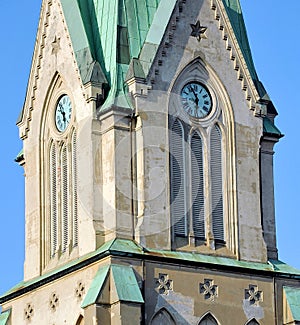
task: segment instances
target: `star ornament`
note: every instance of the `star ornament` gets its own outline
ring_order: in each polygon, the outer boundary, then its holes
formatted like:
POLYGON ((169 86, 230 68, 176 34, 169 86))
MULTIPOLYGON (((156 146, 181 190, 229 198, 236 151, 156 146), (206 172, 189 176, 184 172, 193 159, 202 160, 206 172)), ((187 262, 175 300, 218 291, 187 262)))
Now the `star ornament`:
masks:
POLYGON ((201 25, 200 21, 199 20, 195 23, 197 24, 190 24, 190 25, 192 29, 191 36, 196 37, 199 42, 200 42, 202 38, 206 39, 207 38, 205 34, 207 27, 201 25))

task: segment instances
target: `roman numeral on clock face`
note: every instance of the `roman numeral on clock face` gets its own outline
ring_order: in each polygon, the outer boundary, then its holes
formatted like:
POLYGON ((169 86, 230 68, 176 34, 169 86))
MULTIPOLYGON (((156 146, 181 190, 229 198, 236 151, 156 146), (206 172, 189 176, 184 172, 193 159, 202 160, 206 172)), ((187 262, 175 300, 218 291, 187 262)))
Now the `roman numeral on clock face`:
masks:
POLYGON ((203 118, 207 116, 211 112, 212 106, 212 102, 211 97, 206 87, 199 82, 190 82, 184 86, 181 92, 181 100, 183 109, 191 116, 198 118, 203 118))

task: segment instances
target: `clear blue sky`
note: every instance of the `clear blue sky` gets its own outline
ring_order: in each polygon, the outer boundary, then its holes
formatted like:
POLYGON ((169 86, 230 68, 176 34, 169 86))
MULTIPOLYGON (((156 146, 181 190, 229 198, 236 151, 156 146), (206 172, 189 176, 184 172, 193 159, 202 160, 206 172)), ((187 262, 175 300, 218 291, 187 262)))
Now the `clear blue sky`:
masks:
MULTIPOLYGON (((300 214, 298 205, 300 198, 299 137, 299 118, 296 113, 299 109, 300 63, 299 22, 300 0, 290 0, 285 6, 282 1, 266 0, 261 1, 241 0, 253 55, 257 71, 276 107, 279 113, 277 124, 286 136, 276 146, 275 164, 276 206, 278 244, 280 255, 280 259, 300 269, 299 244, 300 214)), ((0 130, 0 221, 0 294, 22 280, 24 253, 24 204, 23 171, 13 160, 18 153, 22 146, 15 123, 23 104, 30 68, 32 54, 34 46, 41 0, 19 1, 13 1, 1 0, 0 4, 1 58, 1 106, 2 122, 0 130)))

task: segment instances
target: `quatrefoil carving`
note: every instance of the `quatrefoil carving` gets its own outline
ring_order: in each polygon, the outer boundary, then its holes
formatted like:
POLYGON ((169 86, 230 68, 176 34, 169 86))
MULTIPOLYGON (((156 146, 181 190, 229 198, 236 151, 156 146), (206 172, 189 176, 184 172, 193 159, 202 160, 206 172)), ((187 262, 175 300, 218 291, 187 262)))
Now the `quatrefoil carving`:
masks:
POLYGON ((173 291, 173 281, 169 279, 169 278, 168 274, 164 274, 160 273, 159 276, 159 277, 156 282, 158 285, 157 289, 160 294, 163 294, 168 295, 170 291, 173 291))
POLYGON ((59 298, 57 294, 55 293, 53 293, 50 297, 49 301, 49 305, 52 311, 56 311, 57 308, 59 303, 59 298))
POLYGON ((25 320, 26 320, 30 321, 32 318, 34 314, 34 310, 33 305, 29 303, 30 304, 27 304, 25 309, 24 310, 24 314, 25 320))
POLYGON ((250 284, 248 289, 245 289, 245 299, 249 301, 251 305, 259 305, 259 302, 263 301, 263 292, 258 290, 258 287, 255 285, 250 284))
POLYGON ((80 299, 82 298, 85 292, 85 285, 81 282, 79 282, 75 290, 75 296, 80 299))
POLYGON ((214 281, 210 279, 204 279, 204 283, 200 283, 200 295, 201 293, 204 297, 204 299, 214 301, 217 296, 218 298, 218 286, 214 284, 214 281))

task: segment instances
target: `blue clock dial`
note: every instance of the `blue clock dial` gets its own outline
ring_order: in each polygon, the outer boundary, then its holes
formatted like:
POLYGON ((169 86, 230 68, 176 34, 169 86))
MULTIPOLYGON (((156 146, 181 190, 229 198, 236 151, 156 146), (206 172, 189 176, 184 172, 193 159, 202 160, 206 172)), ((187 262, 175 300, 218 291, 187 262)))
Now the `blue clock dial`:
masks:
POLYGON ((63 132, 65 131, 69 124, 71 119, 72 110, 72 106, 71 101, 68 95, 64 95, 62 96, 61 96, 57 104, 55 114, 55 123, 58 130, 58 131, 63 132))
POLYGON ((183 108, 190 116, 198 118, 203 118, 207 116, 211 112, 212 108, 212 99, 206 87, 200 83, 196 82, 187 83, 183 88, 181 92, 181 100, 183 108))

